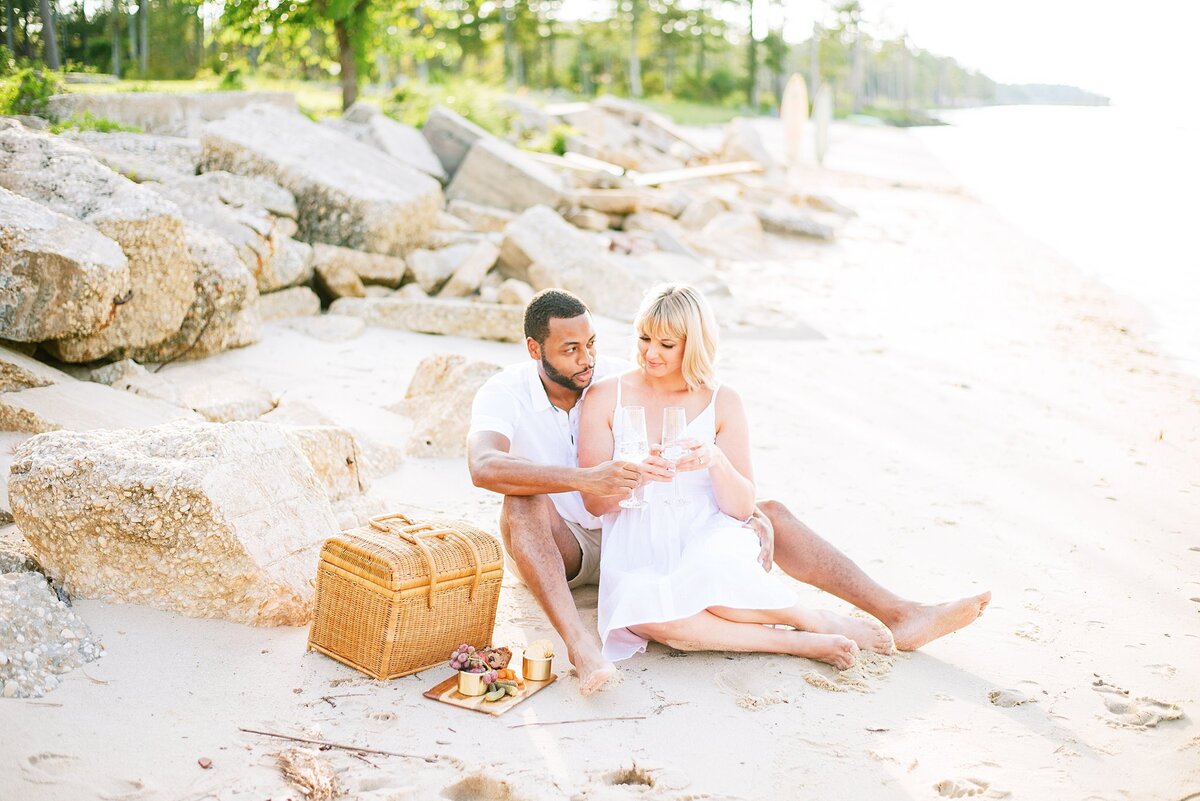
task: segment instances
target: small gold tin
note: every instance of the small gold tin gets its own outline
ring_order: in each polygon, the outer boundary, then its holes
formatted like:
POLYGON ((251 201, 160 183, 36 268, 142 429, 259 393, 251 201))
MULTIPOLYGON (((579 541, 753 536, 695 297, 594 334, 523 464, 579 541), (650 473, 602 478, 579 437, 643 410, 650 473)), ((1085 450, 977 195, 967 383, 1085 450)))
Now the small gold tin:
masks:
POLYGON ((458 671, 458 690, 460 694, 467 696, 483 696, 487 691, 487 685, 482 681, 486 673, 473 673, 465 671, 458 671))
POLYGON ((523 677, 527 680, 540 681, 546 681, 550 679, 552 661, 553 657, 541 658, 531 658, 523 655, 522 670, 523 677))

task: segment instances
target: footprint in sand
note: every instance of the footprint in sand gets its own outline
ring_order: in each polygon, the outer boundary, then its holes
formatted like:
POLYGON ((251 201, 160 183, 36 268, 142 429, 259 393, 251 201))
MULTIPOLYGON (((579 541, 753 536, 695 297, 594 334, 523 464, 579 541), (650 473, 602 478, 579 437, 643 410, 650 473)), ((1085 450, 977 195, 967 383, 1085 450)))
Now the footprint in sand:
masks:
POLYGON ((1157 727, 1160 722, 1180 720, 1185 716, 1183 710, 1179 705, 1148 697, 1130 698, 1128 691, 1107 683, 1099 679, 1093 686, 1094 691, 1100 693, 1103 702, 1111 717, 1103 718, 1111 725, 1123 728, 1144 729, 1157 727))
POLYGON ((72 755, 49 752, 42 752, 25 757, 21 764, 22 773, 27 782, 39 784, 51 784, 60 782, 71 770, 78 757, 72 755))
POLYGON ((933 787, 940 796, 947 798, 960 798, 978 796, 984 796, 988 798, 1004 798, 1009 796, 1011 792, 992 788, 989 782, 973 778, 960 778, 956 779, 946 779, 938 782, 933 787))
POLYGON ((755 667, 744 666, 732 667, 717 671, 714 675, 714 684, 723 692, 734 697, 735 701, 740 708, 750 710, 761 710, 774 705, 789 702, 789 694, 785 688, 794 681, 760 665, 755 667))
POLYGON ((441 793, 442 797, 455 801, 524 801, 525 797, 517 794, 516 789, 507 781, 480 772, 469 776, 445 788, 441 793))
POLYGON ((996 706, 1004 708, 1011 708, 1030 703, 1036 703, 1036 699, 1032 698, 1017 690, 1009 689, 995 689, 988 692, 988 699, 990 703, 996 706))

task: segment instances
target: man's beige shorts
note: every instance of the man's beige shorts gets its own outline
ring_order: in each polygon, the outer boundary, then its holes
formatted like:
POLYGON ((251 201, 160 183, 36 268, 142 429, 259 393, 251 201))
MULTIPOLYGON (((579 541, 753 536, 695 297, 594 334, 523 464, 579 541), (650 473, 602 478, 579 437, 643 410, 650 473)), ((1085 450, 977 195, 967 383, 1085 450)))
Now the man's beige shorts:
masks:
MULTIPOLYGON (((579 572, 575 577, 568 580, 569 588, 574 589, 587 584, 599 585, 602 529, 588 529, 577 523, 563 520, 581 548, 581 564, 579 572)), ((506 569, 511 573, 524 581, 516 565, 505 550, 506 569)))

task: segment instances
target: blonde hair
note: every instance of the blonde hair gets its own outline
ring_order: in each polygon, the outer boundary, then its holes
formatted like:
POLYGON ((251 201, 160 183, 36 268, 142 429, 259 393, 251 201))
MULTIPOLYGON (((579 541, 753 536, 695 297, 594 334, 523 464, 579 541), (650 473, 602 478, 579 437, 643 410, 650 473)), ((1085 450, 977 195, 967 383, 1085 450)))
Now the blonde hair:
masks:
MULTIPOLYGON (((663 284, 651 289, 644 299, 635 321, 635 327, 639 334, 659 339, 673 339, 683 342, 684 350, 681 372, 690 391, 715 386, 715 363, 719 332, 712 310, 704 296, 693 287, 683 284, 663 284)), ((644 360, 639 352, 636 357, 639 365, 644 368, 644 360)))

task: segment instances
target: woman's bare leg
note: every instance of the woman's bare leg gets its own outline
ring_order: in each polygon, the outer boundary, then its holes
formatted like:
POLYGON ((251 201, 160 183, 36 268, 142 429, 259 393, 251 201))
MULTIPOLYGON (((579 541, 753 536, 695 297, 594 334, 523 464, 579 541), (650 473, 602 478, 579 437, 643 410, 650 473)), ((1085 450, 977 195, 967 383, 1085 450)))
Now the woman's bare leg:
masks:
POLYGON ((852 639, 836 634, 824 634, 769 628, 757 622, 734 622, 706 611, 684 619, 665 623, 645 624, 629 628, 637 635, 682 650, 696 651, 707 650, 787 654, 823 661, 843 670, 852 666, 856 660, 859 647, 852 639))
POLYGON ((790 607, 768 610, 748 610, 714 606, 706 610, 719 617, 734 622, 793 626, 798 630, 820 634, 836 634, 852 639, 863 649, 889 655, 894 649, 893 638, 888 629, 877 621, 850 617, 827 611, 815 610, 797 604, 790 607))

